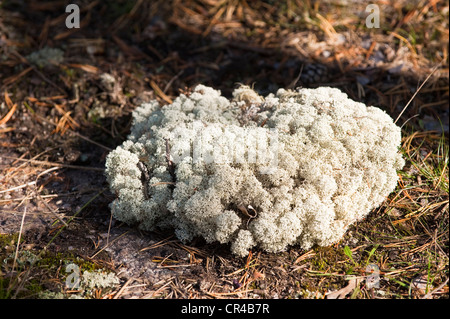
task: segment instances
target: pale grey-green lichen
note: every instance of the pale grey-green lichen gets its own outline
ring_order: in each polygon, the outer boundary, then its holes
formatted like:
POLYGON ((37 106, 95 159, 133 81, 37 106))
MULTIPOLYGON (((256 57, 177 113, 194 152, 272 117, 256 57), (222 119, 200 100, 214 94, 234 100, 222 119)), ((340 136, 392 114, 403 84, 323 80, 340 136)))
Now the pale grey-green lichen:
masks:
POLYGON ((33 52, 25 57, 30 63, 42 68, 49 65, 58 65, 62 63, 64 59, 64 53, 61 49, 55 48, 45 47, 41 49, 33 52))
POLYGON ((93 297, 96 290, 101 291, 104 293, 113 289, 120 283, 120 279, 116 275, 114 272, 109 272, 103 269, 92 271, 83 271, 83 272, 79 279, 79 283, 73 290, 68 294, 61 291, 42 291, 38 293, 38 299, 88 299, 93 297))
POLYGON ((110 288, 120 283, 119 278, 113 272, 95 271, 84 271, 82 277, 81 284, 84 289, 93 289, 100 288, 98 289, 110 288))
POLYGON ((295 91, 280 89, 277 93, 262 97, 249 87, 243 86, 235 90, 231 101, 222 96, 219 91, 199 84, 191 94, 182 94, 169 105, 160 107, 156 101, 142 105, 133 112, 133 126, 128 139, 108 155, 106 163, 106 175, 112 191, 118 196, 110 205, 115 218, 149 231, 159 228, 173 228, 177 237, 185 243, 200 235, 208 242, 230 243, 232 252, 243 257, 255 246, 270 252, 280 252, 290 245, 298 244, 306 249, 315 244, 325 246, 332 244, 341 238, 350 224, 363 218, 393 191, 397 183, 397 171, 403 167, 404 161, 398 151, 401 139, 401 130, 383 110, 350 100, 346 94, 335 88, 299 89, 295 91))

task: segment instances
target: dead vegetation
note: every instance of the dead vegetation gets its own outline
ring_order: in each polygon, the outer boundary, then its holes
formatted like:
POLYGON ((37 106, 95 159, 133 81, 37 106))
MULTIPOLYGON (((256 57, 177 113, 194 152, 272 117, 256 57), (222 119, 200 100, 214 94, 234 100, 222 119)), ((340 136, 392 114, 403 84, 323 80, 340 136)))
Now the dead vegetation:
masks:
POLYGON ((66 288, 64 267, 69 261, 78 264, 83 269, 107 269, 116 273, 123 281, 113 291, 94 291, 93 298, 448 298, 448 234, 449 230, 448 165, 448 1, 414 1, 378 2, 382 8, 381 29, 365 28, 365 7, 362 2, 309 1, 179 0, 159 1, 75 1, 81 10, 81 29, 65 28, 65 1, 10 1, 1 2, 0 14, 0 298, 40 298, 42 291, 61 292, 65 298, 77 293, 66 288), (253 85, 262 95, 282 87, 330 85, 342 89, 353 99, 381 107, 392 116, 403 129, 402 151, 407 162, 397 188, 377 210, 351 228, 342 241, 332 247, 304 251, 294 248, 277 255, 254 251, 245 259, 234 258, 220 245, 208 245, 198 240, 186 246, 175 240, 171 234, 141 233, 112 219, 108 204, 115 196, 109 193, 102 171, 106 154, 123 140, 129 132, 131 111, 140 103, 156 99, 162 104, 170 103, 181 92, 187 92, 198 83, 214 87, 229 95, 237 83, 253 85), (42 62, 31 55, 47 47, 60 49, 62 57, 54 50, 55 57, 44 56, 42 62), (378 276, 378 287, 367 280, 369 275, 378 276))

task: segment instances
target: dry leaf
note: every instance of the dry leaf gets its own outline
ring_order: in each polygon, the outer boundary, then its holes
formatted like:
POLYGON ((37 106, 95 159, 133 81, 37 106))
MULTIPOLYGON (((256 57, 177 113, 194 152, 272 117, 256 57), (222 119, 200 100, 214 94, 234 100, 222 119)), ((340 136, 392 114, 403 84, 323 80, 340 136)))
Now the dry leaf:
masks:
POLYGON ((420 295, 424 295, 427 291, 427 287, 429 292, 432 288, 433 287, 429 285, 426 276, 418 276, 411 281, 411 288, 413 291, 414 292, 420 295))
POLYGON ((253 272, 252 279, 255 280, 264 280, 265 278, 265 274, 256 270, 253 272))
POLYGON ((357 277, 353 277, 349 279, 349 282, 347 286, 339 290, 327 293, 326 295, 327 299, 343 299, 356 288, 359 284, 361 280, 362 279, 357 277))

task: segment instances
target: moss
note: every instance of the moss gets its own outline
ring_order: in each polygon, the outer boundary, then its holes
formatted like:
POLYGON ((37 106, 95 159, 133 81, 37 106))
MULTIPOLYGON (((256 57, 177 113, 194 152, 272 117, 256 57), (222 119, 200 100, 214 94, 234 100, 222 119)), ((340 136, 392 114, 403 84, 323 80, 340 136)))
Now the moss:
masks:
POLYGON ((61 298, 65 280, 69 274, 65 272, 65 267, 70 264, 76 264, 82 273, 90 272, 95 273, 101 272, 109 276, 108 271, 98 264, 84 259, 71 253, 65 252, 37 251, 21 249, 18 253, 15 265, 15 275, 11 277, 6 278, 2 275, 11 271, 12 266, 15 255, 14 247, 17 245, 18 234, 0 236, 1 248, 5 248, 0 251, 0 299, 19 298, 61 298), (32 268, 34 276, 27 275, 32 268), (51 292, 49 287, 57 292, 51 292))
MULTIPOLYGON (((331 267, 336 267, 339 261, 345 260, 347 257, 344 253, 342 249, 337 249, 334 247, 316 247, 315 250, 316 254, 312 259, 312 263, 318 265, 318 266, 322 265, 323 266, 325 265, 331 267)), ((333 268, 331 271, 338 270, 340 269, 333 268)))
POLYGON ((0 234, 0 248, 4 248, 8 246, 12 246, 17 244, 18 236, 19 238, 19 233, 16 233, 12 234, 0 234))
POLYGON ((46 251, 40 255, 40 258, 37 264, 38 267, 51 269, 57 267, 64 266, 70 264, 75 264, 80 267, 80 271, 93 271, 98 270, 103 268, 101 266, 91 261, 86 260, 82 258, 71 253, 65 252, 51 253, 53 252, 46 251))
MULTIPOLYGON (((18 232, 14 234, 1 234, 0 237, 0 276, 2 273, 2 271, 8 270, 8 267, 12 266, 18 239, 19 235, 18 232)), ((16 263, 20 266, 21 259, 19 257, 16 263)), ((25 255, 22 254, 23 260, 27 259, 25 255)), ((23 237, 20 241, 23 242, 23 237)))
POLYGON ((24 284, 24 289, 17 294, 17 298, 19 299, 24 298, 36 298, 40 293, 46 289, 41 279, 34 278, 30 280, 29 280, 25 286, 24 284))
MULTIPOLYGON (((19 233, 15 233, 17 234, 0 234, 0 262, 2 262, 10 253, 14 251, 17 245, 17 241, 19 238, 19 233)), ((23 238, 22 237, 21 242, 23 242, 23 238)))

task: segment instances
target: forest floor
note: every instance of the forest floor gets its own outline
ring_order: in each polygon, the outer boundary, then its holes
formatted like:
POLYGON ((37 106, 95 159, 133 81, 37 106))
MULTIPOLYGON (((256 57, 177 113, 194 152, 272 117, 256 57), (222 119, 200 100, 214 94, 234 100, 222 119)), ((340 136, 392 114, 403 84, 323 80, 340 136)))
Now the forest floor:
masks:
POLYGON ((80 8, 80 28, 66 28, 66 1, 11 1, 0 2, 0 298, 280 298, 433 299, 449 297, 449 191, 448 186, 449 126, 448 1, 410 1, 380 2, 380 28, 367 28, 365 5, 357 1, 254 1, 236 0, 74 1, 80 8), (199 83, 219 89, 227 98, 239 83, 251 85, 262 95, 284 88, 330 86, 340 88, 352 99, 383 108, 402 128, 403 139, 401 147, 406 163, 395 191, 365 219, 351 226, 343 239, 331 247, 316 247, 307 251, 294 247, 276 255, 254 249, 246 259, 233 256, 226 245, 212 245, 198 239, 185 246, 169 232, 146 233, 114 220, 108 205, 115 197, 109 190, 104 174, 105 155, 125 140, 130 129, 132 111, 141 103, 156 99, 162 105, 169 104, 175 97, 199 83), (109 283, 89 285, 86 275, 82 285, 72 285, 74 276, 94 272, 109 283))

